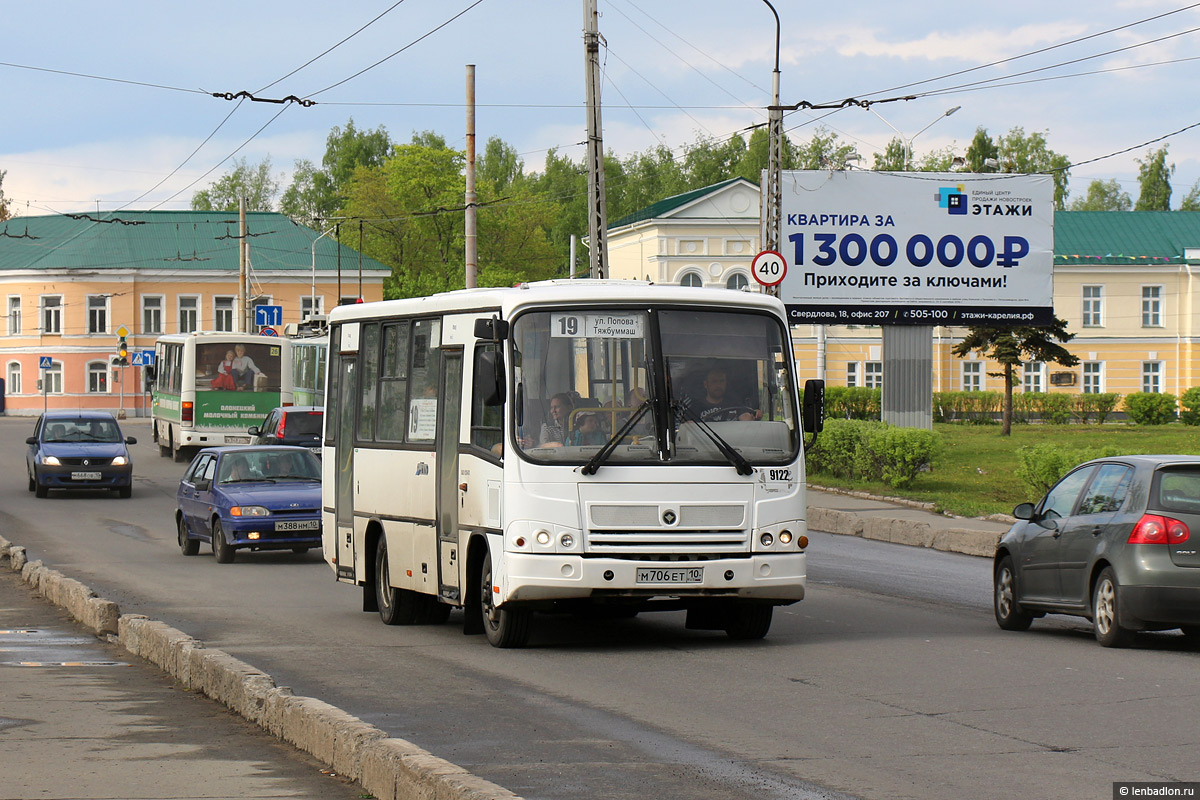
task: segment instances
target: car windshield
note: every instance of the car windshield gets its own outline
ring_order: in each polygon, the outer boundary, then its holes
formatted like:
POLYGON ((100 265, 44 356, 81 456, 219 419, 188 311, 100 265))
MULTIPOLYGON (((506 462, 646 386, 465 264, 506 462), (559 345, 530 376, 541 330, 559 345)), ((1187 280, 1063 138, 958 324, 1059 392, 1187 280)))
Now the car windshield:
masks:
POLYGON ((223 484, 246 482, 320 481, 320 464, 310 452, 299 450, 249 450, 245 452, 227 453, 220 461, 217 482, 223 484))
POLYGON ((91 442, 118 443, 122 441, 121 432, 115 420, 93 419, 54 419, 48 421, 43 429, 42 441, 51 443, 76 442, 91 442))
POLYGON ((667 460, 677 463, 779 463, 794 458, 798 445, 790 347, 784 327, 773 315, 757 312, 733 312, 700 308, 635 310, 591 309, 576 311, 530 312, 514 321, 513 374, 516 443, 526 456, 537 461, 588 463, 603 449, 598 464, 645 463, 667 460), (666 386, 665 396, 656 396, 654 386, 666 386))

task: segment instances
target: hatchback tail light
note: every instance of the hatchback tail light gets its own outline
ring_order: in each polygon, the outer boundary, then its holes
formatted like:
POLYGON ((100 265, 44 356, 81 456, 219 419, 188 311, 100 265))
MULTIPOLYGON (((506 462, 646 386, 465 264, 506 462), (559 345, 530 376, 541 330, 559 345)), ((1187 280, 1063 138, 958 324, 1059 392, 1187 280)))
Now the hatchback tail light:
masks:
POLYGON ((189 401, 184 401, 181 405, 181 422, 188 423, 193 423, 194 406, 193 402, 189 401))
POLYGON ((1190 536, 1190 531, 1187 525, 1181 521, 1173 518, 1150 514, 1146 514, 1137 522, 1128 539, 1129 544, 1168 544, 1176 545, 1187 541, 1190 536))
POLYGON ((280 420, 276 431, 275 436, 280 439, 284 438, 287 415, 286 411, 280 414, 280 420))

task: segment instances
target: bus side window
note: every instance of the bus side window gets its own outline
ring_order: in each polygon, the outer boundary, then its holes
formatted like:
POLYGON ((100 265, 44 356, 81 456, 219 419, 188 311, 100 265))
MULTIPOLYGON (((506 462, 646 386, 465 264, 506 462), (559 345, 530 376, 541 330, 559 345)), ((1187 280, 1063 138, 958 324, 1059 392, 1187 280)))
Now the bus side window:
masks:
POLYGON ((378 439, 384 441, 403 441, 407 417, 406 395, 409 351, 409 322, 405 321, 399 324, 385 325, 383 329, 383 359, 380 380, 378 439))
POLYGON ((374 441, 375 433, 379 363, 379 324, 364 324, 362 328, 359 360, 361 373, 361 393, 357 437, 358 441, 374 441))
MULTIPOLYGON (((471 402, 471 445, 487 450, 495 455, 503 455, 497 446, 501 444, 503 436, 502 431, 503 405, 486 406, 482 402, 485 392, 479 387, 473 387, 471 402)), ((474 360, 477 366, 486 353, 496 353, 499 347, 494 343, 480 343, 474 351, 474 360)), ((477 368, 471 374, 478 374, 477 368)))

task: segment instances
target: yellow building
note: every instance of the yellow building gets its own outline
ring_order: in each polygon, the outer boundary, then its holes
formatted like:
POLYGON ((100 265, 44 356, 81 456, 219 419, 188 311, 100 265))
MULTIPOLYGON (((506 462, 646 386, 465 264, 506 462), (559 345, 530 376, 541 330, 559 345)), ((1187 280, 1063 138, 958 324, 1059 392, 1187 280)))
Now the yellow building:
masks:
MULTIPOLYGON (((1179 394, 1200 383, 1195 340, 1200 310, 1195 300, 1200 278, 1200 212, 1059 212, 1055 213, 1054 310, 1076 337, 1064 346, 1081 360, 1077 367, 1031 363, 1020 369, 1018 391, 1135 393, 1145 391, 1179 394)), ((748 267, 761 248, 759 187, 743 179, 735 179, 666 199, 615 222, 608 229, 610 277, 761 292, 748 267)), ((879 327, 806 325, 793 328, 793 341, 801 379, 821 377, 833 385, 881 387, 883 378, 882 337, 879 327)), ((975 356, 960 359, 951 352, 965 331, 941 326, 933 330, 933 391, 1003 389, 1000 366, 975 356)))
POLYGON ((131 417, 146 413, 140 366, 114 367, 119 329, 125 328, 131 354, 152 350, 159 334, 201 330, 242 331, 246 316, 253 331, 253 306, 282 306, 284 324, 298 322, 345 302, 380 300, 389 268, 277 213, 247 214, 248 267, 246 301, 241 296, 238 213, 125 211, 110 215, 62 215, 14 218, 0 224, 0 301, 3 305, 0 339, 4 408, 7 414, 38 414, 45 408, 125 409, 131 417))

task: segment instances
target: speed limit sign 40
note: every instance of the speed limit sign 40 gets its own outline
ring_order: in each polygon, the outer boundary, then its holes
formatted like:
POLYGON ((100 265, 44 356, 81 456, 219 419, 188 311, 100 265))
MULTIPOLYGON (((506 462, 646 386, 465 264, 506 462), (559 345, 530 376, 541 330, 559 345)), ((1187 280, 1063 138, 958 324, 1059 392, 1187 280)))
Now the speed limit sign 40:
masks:
POLYGON ((786 261, 780 253, 768 250, 761 252, 753 259, 751 269, 754 279, 763 286, 769 287, 778 285, 784 279, 787 269, 786 261))

